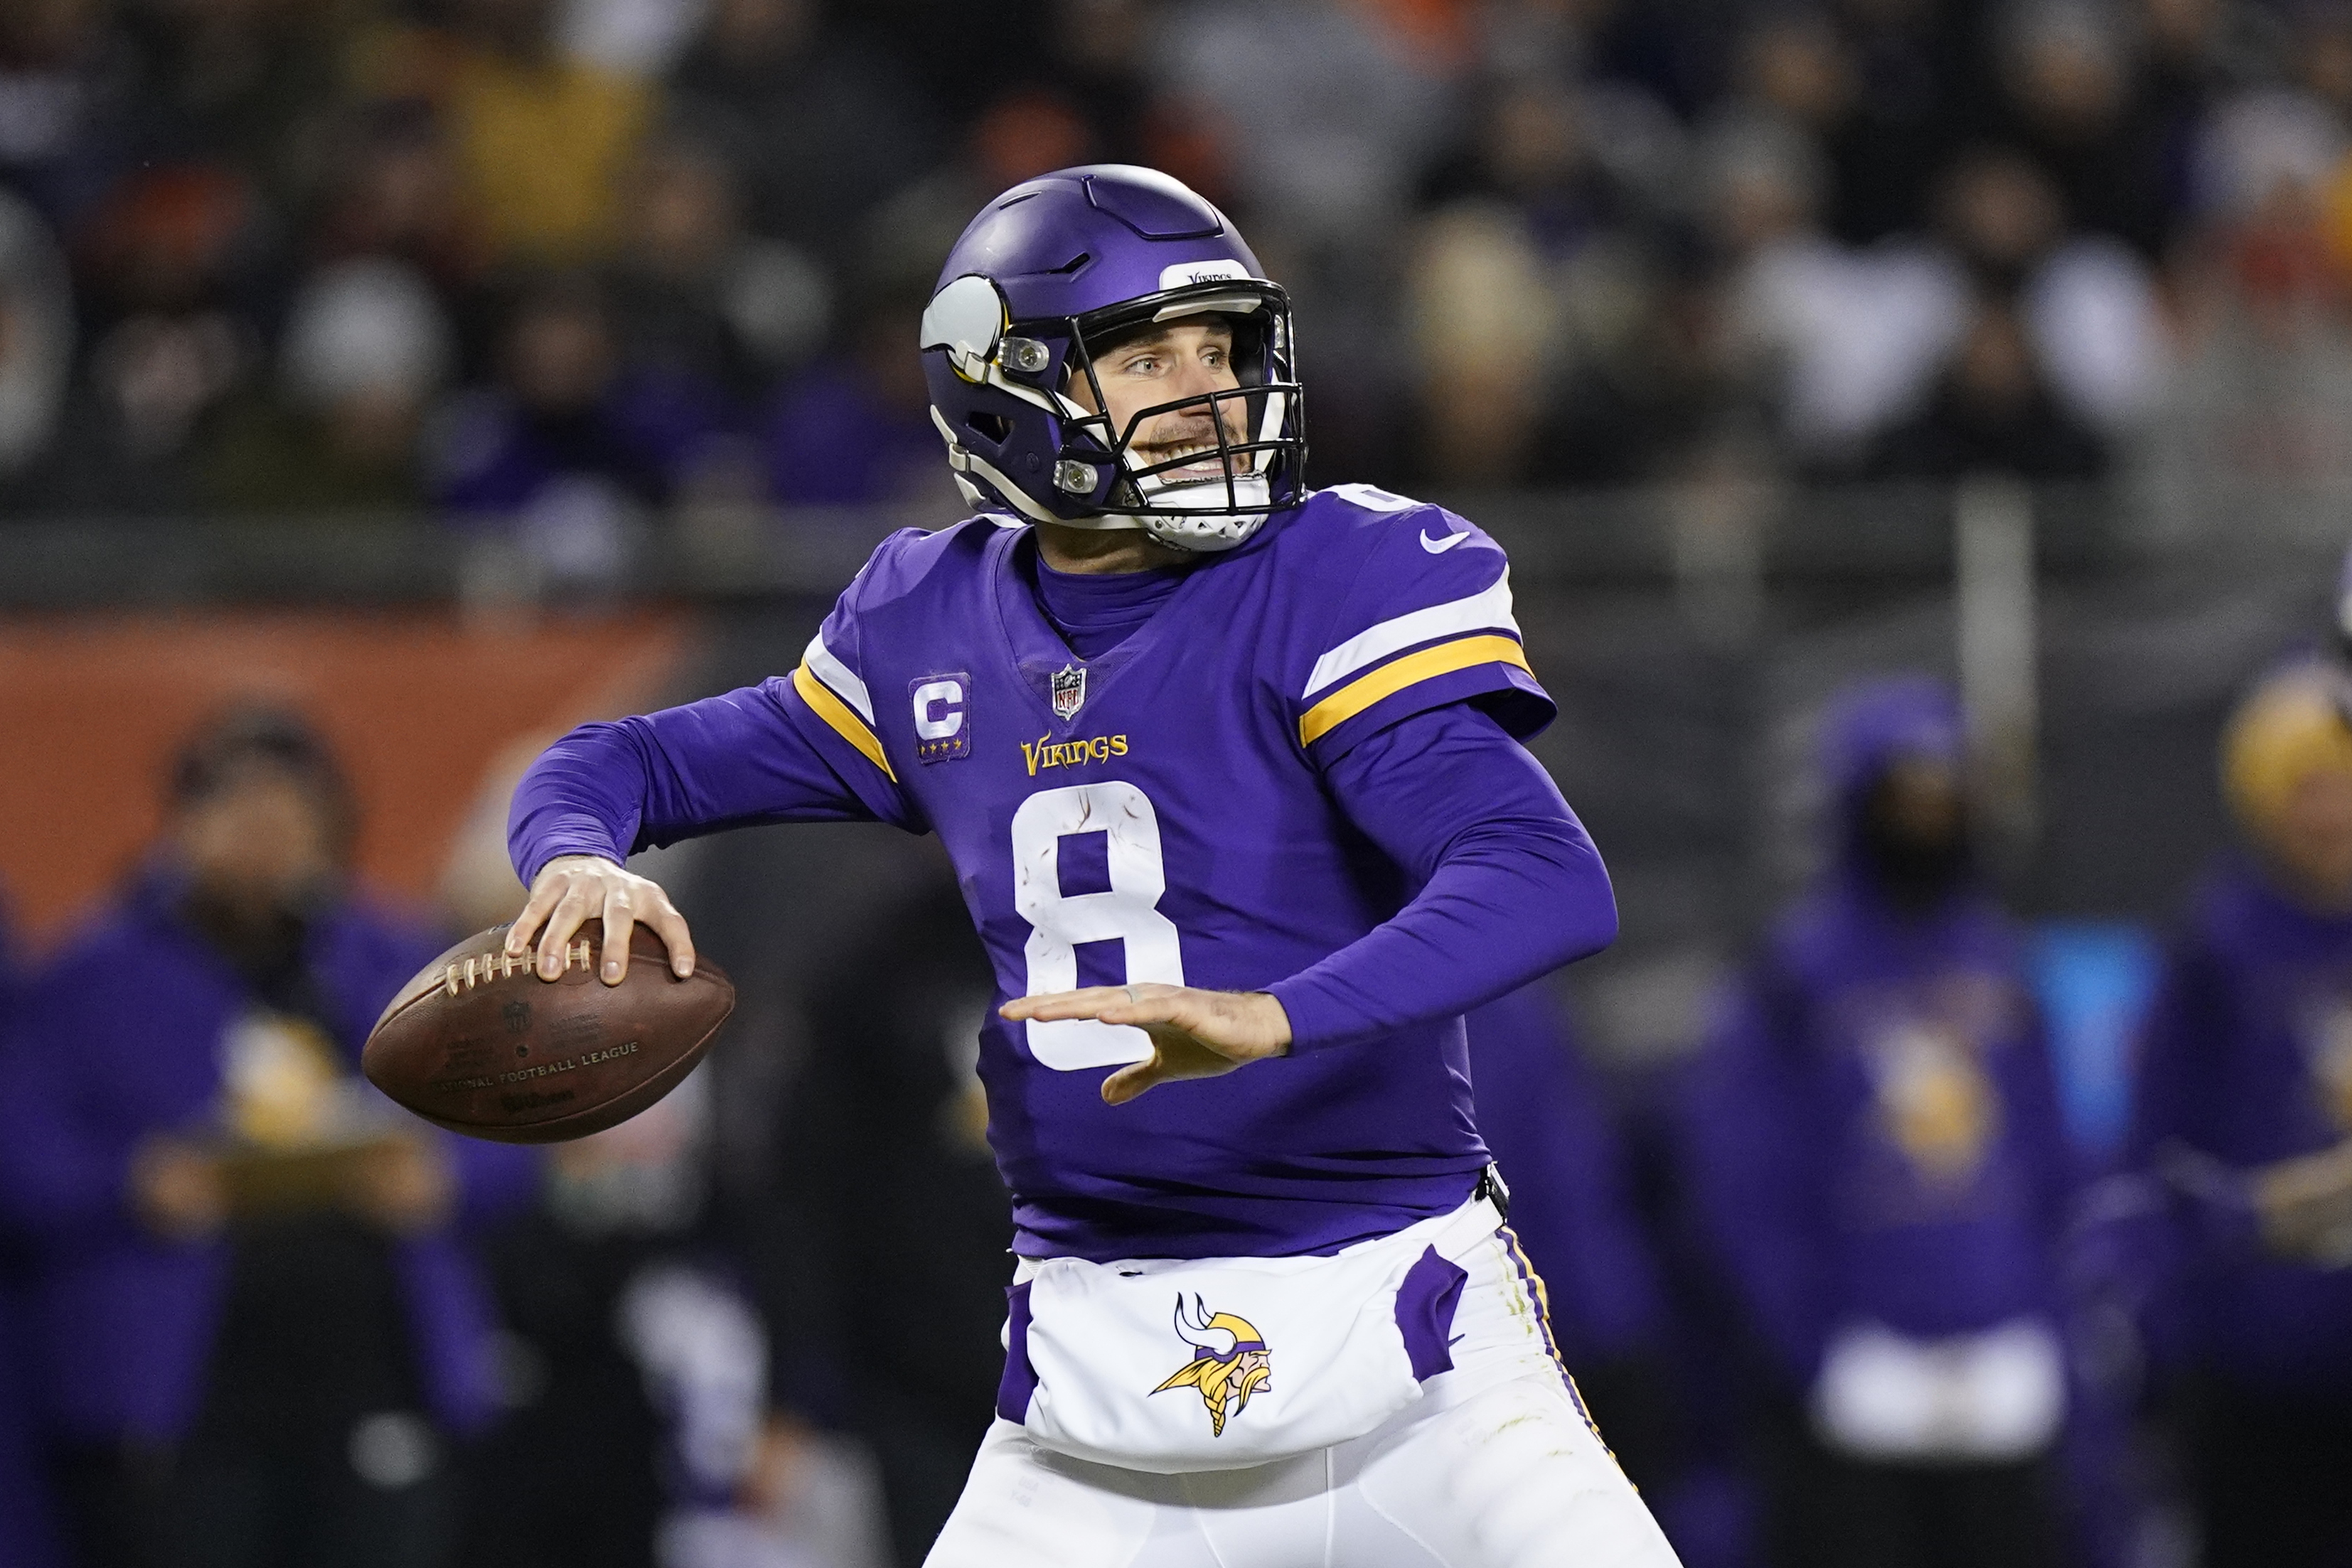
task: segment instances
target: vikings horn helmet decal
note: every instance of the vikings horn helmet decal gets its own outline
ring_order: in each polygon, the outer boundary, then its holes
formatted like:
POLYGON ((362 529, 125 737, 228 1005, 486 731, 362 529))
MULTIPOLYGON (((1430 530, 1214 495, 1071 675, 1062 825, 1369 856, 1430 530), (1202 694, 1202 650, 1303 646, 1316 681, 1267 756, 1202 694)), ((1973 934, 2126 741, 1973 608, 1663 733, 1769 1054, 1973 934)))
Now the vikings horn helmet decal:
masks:
POLYGON ((1142 528, 1171 546, 1202 552, 1232 549, 1303 496, 1304 426, 1288 299, 1219 210, 1173 178, 1144 167, 1108 164, 1062 170, 1019 184, 988 204, 953 246, 921 324, 920 344, 932 407, 959 486, 971 505, 1026 518, 1097 528, 1142 528), (1200 315, 1218 315, 1232 326, 1238 387, 1147 408, 1118 429, 1070 395, 1079 382, 1105 407, 1091 360, 1135 328, 1200 315), (1221 477, 1177 479, 1178 471, 1203 467, 1200 453, 1150 463, 1130 448, 1137 433, 1160 415, 1190 407, 1213 413, 1221 477))
POLYGON ((1200 1297, 1195 1295, 1190 1318, 1181 1291, 1177 1298, 1174 1315, 1175 1331, 1192 1347, 1194 1358, 1152 1391, 1155 1395, 1176 1387, 1192 1387, 1199 1392, 1209 1412, 1213 1437, 1221 1437, 1229 1419, 1239 1415, 1256 1391, 1271 1386, 1270 1351, 1257 1330, 1248 1321, 1226 1312, 1209 1313, 1200 1297))

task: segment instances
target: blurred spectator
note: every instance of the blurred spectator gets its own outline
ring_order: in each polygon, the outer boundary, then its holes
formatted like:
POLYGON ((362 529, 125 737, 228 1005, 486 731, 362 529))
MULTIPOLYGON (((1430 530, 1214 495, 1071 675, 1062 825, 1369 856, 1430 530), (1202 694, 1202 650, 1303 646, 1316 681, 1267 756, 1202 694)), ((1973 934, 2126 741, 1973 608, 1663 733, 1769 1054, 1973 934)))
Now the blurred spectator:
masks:
POLYGON ((205 488, 212 504, 235 510, 406 509, 423 499, 417 445, 423 416, 450 368, 454 352, 451 332, 428 286, 406 264, 373 257, 333 264, 314 276, 296 297, 284 333, 276 393, 257 393, 230 417, 208 456, 205 488))
POLYGON ((497 384, 463 392, 442 417, 437 461, 439 502, 460 518, 505 520, 518 529, 530 549, 562 577, 603 578, 618 569, 638 520, 667 503, 690 479, 724 421, 718 390, 671 373, 638 370, 623 361, 605 297, 590 278, 577 274, 551 277, 524 287, 499 339, 497 384))
POLYGON ((125 180, 93 217, 83 252, 90 282, 88 317, 100 325, 64 423, 51 471, 36 497, 54 506, 104 511, 168 511, 187 507, 194 496, 193 455, 204 428, 259 362, 262 335, 246 292, 257 212, 249 185, 234 172, 214 165, 185 165, 152 170, 125 180))
MULTIPOLYGON (((1799 454, 1827 473, 1869 464, 1888 474, 1951 477, 1982 465, 2041 478, 2084 477, 2104 466, 2103 440, 2129 431, 2145 418, 2163 389, 2168 348, 2151 277, 2128 249, 2111 238, 2068 233, 2056 191, 2033 164, 2012 153, 1986 150, 1961 158, 1943 181, 1936 243, 1840 254, 1783 218, 1780 235, 1755 246, 1735 287, 1735 330, 1751 361, 1785 364, 1784 425, 1799 454)), ((1719 227, 1774 223, 1773 195, 1792 206, 1803 179, 1792 152, 1759 170, 1759 148, 1727 147, 1729 208, 1719 227)))
POLYGON ((487 263, 485 241, 466 205, 462 183, 446 129, 429 105, 415 99, 373 107, 355 116, 339 149, 312 237, 314 248, 325 261, 375 255, 404 261, 431 280, 447 306, 465 298, 487 263))
POLYGON ((1830 171, 1823 217, 1829 232, 1846 244, 1864 245, 1921 225, 1925 193, 1962 123, 1971 58, 1964 32, 1955 37, 1964 8, 1896 2, 1846 5, 1866 43, 1850 35, 1829 12, 1800 9, 1768 15, 1741 41, 1739 81, 1749 112, 1781 119, 1818 141, 1830 171))
MULTIPOLYGON (((2190 177, 2197 137, 2214 104, 2233 89, 2266 75, 2274 48, 2275 13, 2223 0, 2140 0, 2135 8, 2140 50, 2139 89, 2143 117, 2158 155, 2165 210, 2176 227, 2192 212, 2195 194, 2190 177)), ((2165 235, 2168 251, 2179 237, 2177 232, 2165 235)))
POLYGON ((628 177, 624 245, 613 280, 614 303, 625 358, 630 363, 722 389, 741 404, 754 402, 780 374, 799 365, 824 340, 830 303, 825 275, 809 256, 784 241, 749 239, 741 230, 732 172, 711 148, 684 138, 667 137, 651 143, 628 177))
POLYGON ((132 131, 126 120, 138 87, 135 56, 111 23, 110 0, 14 0, 0 10, 0 181, 15 187, 57 225, 75 223, 105 193, 133 154, 132 131))
POLYGON ((419 1565, 446 1560, 448 1443, 488 1413, 485 1301, 453 1228, 514 1184, 521 1152, 431 1134, 394 1113, 352 1074, 361 1043, 383 1005, 438 944, 358 898, 345 883, 353 823, 349 791, 324 742, 297 717, 251 709, 215 721, 191 739, 172 777, 166 839, 121 901, 35 977, 0 1071, 0 1211, 37 1236, 34 1335, 53 1430, 59 1491, 84 1564, 419 1565))
POLYGON ((1982 303, 2011 306, 2052 395, 2072 420, 2105 434, 2123 432, 2145 415, 2160 395, 2167 369, 2168 340, 2147 266, 2111 236, 2069 228, 2067 209, 2057 190, 2035 164, 2011 152, 1989 152, 1965 156, 1947 177, 1941 198, 1941 233, 1954 270, 1946 286, 1957 297, 1972 294, 1982 303))
POLYGON ((1045 172, 1094 161, 1089 126, 1066 98, 1055 91, 1023 87, 1001 92, 971 121, 957 156, 936 167, 871 213, 865 225, 863 244, 852 272, 868 298, 897 290, 911 298, 915 319, 936 282, 938 267, 976 211, 1012 186, 1045 172))
POLYGON ((2291 18, 2294 27, 2288 56, 2297 85, 2333 110, 2340 123, 2352 118, 2352 16, 2338 5, 2322 4, 2296 7, 2291 18))
POLYGON ((1784 1416, 1764 1435, 1778 1561, 1875 1567, 2053 1563, 2059 1546, 2044 1468, 2066 1409, 2053 1252, 2070 1184, 2054 1088, 2014 933, 1970 869, 1958 713, 1940 686, 1912 679, 1850 693, 1830 720, 1826 750, 1839 852, 1820 883, 1780 922, 1748 978, 1727 998, 1687 1084, 1685 1160, 1696 1208, 1780 1390, 1784 1416))
POLYGON ((57 428, 70 374, 76 329, 72 294, 64 257, 39 215, 29 206, 0 188, 0 495, 5 495, 10 481, 41 456, 57 428))
POLYGON ((992 1415, 1002 1367, 1011 1210, 986 1140, 988 1113, 978 1071, 979 1031, 993 989, 991 971, 951 880, 929 877, 875 924, 810 1005, 808 1061, 788 1094, 772 1197, 751 1217, 762 1234, 761 1277, 774 1341, 778 1400, 845 1426, 868 1445, 879 1463, 897 1563, 918 1568, 955 1503, 992 1415))
POLYGON ((2305 97, 2265 90, 2241 97, 2216 110, 2197 149, 2195 173, 2202 225, 2179 270, 2183 321, 2179 368, 2163 404, 2150 448, 2155 493, 2202 517, 2223 517, 2241 528, 2258 520, 2217 486, 2335 486, 2352 472, 2352 325, 2347 319, 2346 266, 2352 257, 2352 225, 2331 225, 2328 192, 2341 175, 2347 145, 2343 129, 2323 107, 2305 97))
POLYGON ((670 110, 678 125, 715 148, 740 177, 744 223, 757 235, 787 240, 838 267, 853 260, 860 217, 929 166, 940 149, 944 129, 895 52, 878 49, 824 28, 816 0, 711 0, 707 26, 669 81, 670 110))
POLYGON ((1754 410, 1777 447, 1801 466, 1830 473, 1859 465, 1873 437, 1919 405, 1939 350, 1951 330, 1952 288, 1936 256, 1921 246, 1885 245, 1856 252, 1830 238, 1818 225, 1818 208, 1829 172, 1812 142, 1786 120, 1734 117, 1717 123, 1706 138, 1709 227, 1727 263, 1722 287, 1721 366, 1734 392, 1754 410))
POLYGON ((947 497, 940 440, 932 423, 919 356, 910 350, 909 324, 919 319, 928 291, 883 293, 865 300, 850 321, 840 350, 819 361, 782 388, 766 424, 765 441, 772 496, 787 506, 877 505, 947 497))
POLYGON ((1428 472, 1451 482, 1609 482, 1643 476, 1656 453, 1680 433, 1682 378, 1667 307, 1668 273, 1643 226, 1643 193, 1634 183, 1638 168, 1611 165, 1599 148, 1638 141, 1638 125, 1608 122, 1592 103, 1542 78, 1500 85, 1482 116, 1474 154, 1444 181, 1465 193, 1423 225, 1409 267, 1409 310, 1423 382, 1420 423, 1428 472))
POLYGON ((850 14, 855 22, 842 28, 885 50, 912 72, 914 84, 925 100, 939 106, 952 121, 967 123, 1012 84, 1034 85, 1046 44, 1046 26, 1053 0, 995 0, 987 6, 974 6, 966 0, 866 0, 850 14))
POLYGON ((625 76, 652 78, 664 75, 690 46, 710 6, 711 0, 561 0, 555 29, 559 47, 568 55, 625 76))
POLYGON ((341 86, 340 29, 348 20, 336 7, 291 0, 148 0, 125 6, 122 16, 141 59, 142 150, 181 160, 201 159, 236 168, 272 204, 289 214, 318 184, 320 136, 341 86))
POLYGON ((457 169, 491 256, 505 261, 569 264, 603 256, 616 239, 621 180, 653 109, 651 90, 636 80, 558 50, 553 32, 553 0, 456 0, 462 42, 444 99, 457 169))
POLYGON ((2159 1388, 2184 1427, 2209 1568, 2345 1561, 2352 1552, 2352 1499, 2336 1481, 2352 1457, 2352 748, 2335 678, 2310 663, 2272 674, 2241 703, 2222 743, 2222 782, 2248 852, 2225 860, 2197 892, 2143 1037, 2130 1150, 2135 1165, 2169 1181, 2180 1196, 2173 1238, 2176 1263, 2149 1329, 2159 1388))
POLYGON ((2084 228, 2122 238, 2151 259, 2160 256, 2178 188, 2168 186, 2164 125, 2139 97, 2129 41, 2119 17, 2095 0, 2060 0, 2012 9, 2000 48, 2000 63, 2014 139, 2055 182, 2065 210, 2084 228))
POLYGON ((1403 214, 1423 167, 1439 149, 1450 108, 1446 62, 1386 26, 1381 7, 1337 0, 1303 0, 1275 7, 1246 0, 1198 0, 1188 7, 1161 11, 1150 51, 1169 89, 1213 110, 1234 128, 1233 144, 1246 151, 1234 169, 1255 242, 1263 249, 1270 238, 1363 243, 1374 239, 1378 225, 1403 214))
POLYGON ((785 1568, 809 1562, 861 1568, 870 1555, 870 1526, 823 1444, 791 1421, 769 1418, 765 1326, 744 1295, 736 1266, 706 1224, 710 1110, 709 1077, 699 1073, 625 1124, 554 1149, 539 1204, 490 1235, 486 1247, 509 1334, 503 1354, 509 1412, 479 1452, 500 1485, 471 1499, 461 1563, 494 1568, 785 1568))
POLYGON ((1076 101, 1101 160, 1167 167, 1158 160, 1160 135, 1154 124, 1150 15, 1143 0, 1055 0, 1046 27, 1053 61, 1049 79, 1076 101))
POLYGON ((1993 471, 2036 482, 2096 477, 2105 467, 2106 454, 2096 434, 2072 417, 2053 395, 2041 371, 2025 324, 2008 302, 1990 300, 1979 304, 1941 375, 1926 409, 1883 437, 1871 467, 1884 476, 1955 480, 1993 471))

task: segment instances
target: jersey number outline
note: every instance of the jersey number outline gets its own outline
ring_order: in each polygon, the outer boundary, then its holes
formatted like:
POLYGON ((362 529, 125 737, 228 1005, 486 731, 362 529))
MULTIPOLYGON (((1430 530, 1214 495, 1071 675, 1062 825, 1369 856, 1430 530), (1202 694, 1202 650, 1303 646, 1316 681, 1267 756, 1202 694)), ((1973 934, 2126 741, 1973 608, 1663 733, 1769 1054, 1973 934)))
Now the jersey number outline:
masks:
MULTIPOLYGON (((1158 814, 1147 794, 1129 781, 1104 780, 1040 791, 1024 800, 1011 823, 1015 910, 1033 928, 1025 945, 1027 996, 1077 988, 1077 944, 1119 940, 1124 949, 1127 983, 1185 984, 1178 928, 1157 906, 1167 887, 1158 814), (1105 833, 1108 890, 1065 895, 1059 876, 1059 850, 1066 837, 1092 832, 1105 833)), ((1067 1071, 1146 1061, 1153 1051, 1144 1030, 1087 1019, 1026 1022, 1026 1042, 1034 1060, 1051 1070, 1067 1071)))

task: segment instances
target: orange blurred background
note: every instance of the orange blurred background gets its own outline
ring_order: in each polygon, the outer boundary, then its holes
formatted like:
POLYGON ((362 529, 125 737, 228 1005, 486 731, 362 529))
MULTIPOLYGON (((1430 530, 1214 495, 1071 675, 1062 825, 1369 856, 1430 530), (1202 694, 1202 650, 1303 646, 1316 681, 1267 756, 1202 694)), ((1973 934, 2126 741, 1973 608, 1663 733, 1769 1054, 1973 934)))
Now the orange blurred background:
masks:
POLYGON ((311 716, 331 738, 352 779, 361 812, 358 871, 378 888, 419 901, 433 894, 453 841, 495 764, 521 739, 644 706, 656 698, 690 643, 689 618, 660 610, 567 616, 524 624, 472 622, 449 611, 217 612, 16 619, 0 627, 0 734, 8 737, 7 765, 0 769, 0 877, 21 930, 35 948, 47 947, 132 866, 157 830, 165 769, 192 727, 226 704, 255 697, 293 706, 311 716))

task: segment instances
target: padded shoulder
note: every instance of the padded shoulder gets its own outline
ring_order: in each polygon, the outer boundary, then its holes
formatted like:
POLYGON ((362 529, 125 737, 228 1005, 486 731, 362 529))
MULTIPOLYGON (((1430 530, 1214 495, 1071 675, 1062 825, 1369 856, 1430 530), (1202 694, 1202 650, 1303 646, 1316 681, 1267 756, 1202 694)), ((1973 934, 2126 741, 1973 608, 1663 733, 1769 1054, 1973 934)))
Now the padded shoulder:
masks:
POLYGON ((1411 713, 1453 701, 1479 701, 1522 740, 1548 724, 1555 709, 1528 670, 1512 609, 1507 559, 1499 545, 1475 526, 1443 508, 1367 486, 1348 485, 1316 492, 1274 539, 1281 571, 1301 604, 1315 606, 1313 643, 1298 650, 1299 667, 1285 673, 1289 697, 1299 706, 1300 744, 1340 749, 1411 713))
POLYGON ((977 558, 995 534, 1009 525, 1003 520, 983 514, 934 532, 910 528, 898 530, 883 538, 841 597, 840 604, 853 613, 879 609, 915 592, 941 570, 953 570, 977 558))

